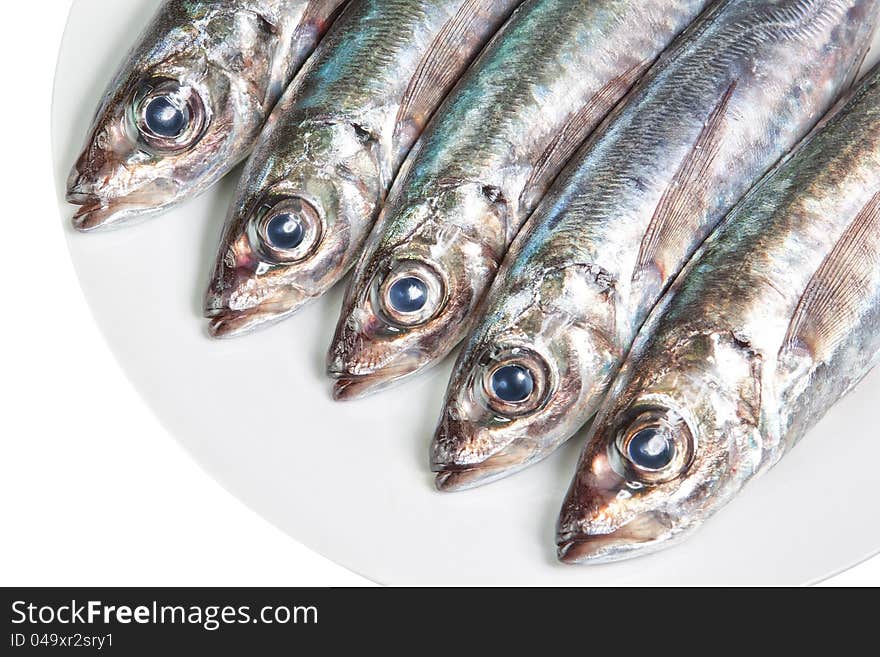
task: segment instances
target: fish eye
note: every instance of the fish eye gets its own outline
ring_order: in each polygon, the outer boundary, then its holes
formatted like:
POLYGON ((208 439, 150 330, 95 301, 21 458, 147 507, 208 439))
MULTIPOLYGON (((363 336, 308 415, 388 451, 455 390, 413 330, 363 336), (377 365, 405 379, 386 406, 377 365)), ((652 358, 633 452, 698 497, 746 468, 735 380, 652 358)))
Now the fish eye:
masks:
POLYGON ((173 98, 169 96, 158 96, 146 104, 144 111, 144 124, 152 133, 161 137, 173 139, 179 136, 185 129, 189 120, 185 109, 173 98))
POLYGON ((665 430, 655 427, 650 427, 641 430, 630 438, 627 444, 627 456, 632 463, 645 470, 659 470, 670 464, 674 456, 674 444, 671 438, 665 430))
POLYGON ((266 231, 267 239, 272 247, 284 250, 294 249, 302 243, 305 233, 302 221, 298 215, 290 212, 283 212, 272 217, 266 224, 266 231))
POLYGON ((434 317, 442 308, 445 302, 445 285, 441 277, 434 268, 424 263, 415 261, 401 261, 394 266, 378 286, 378 305, 382 313, 391 324, 403 327, 410 327, 426 323, 434 317))
POLYGON ((651 409, 638 414, 629 427, 619 434, 616 446, 628 475, 646 483, 661 483, 678 477, 691 463, 695 450, 693 436, 687 424, 682 417, 670 409, 651 409))
POLYGON ((488 406, 496 412, 509 416, 517 416, 532 412, 541 406, 546 398, 549 386, 549 368, 544 359, 537 354, 527 349, 514 347, 509 349, 503 349, 484 357, 479 366, 482 370, 482 393, 488 406))
POLYGON ((493 394, 503 401, 509 403, 518 403, 526 400, 531 394, 534 388, 534 379, 530 371, 521 365, 512 364, 503 366, 495 370, 491 378, 491 387, 493 394))
POLYGON ((427 301, 428 293, 428 287, 426 283, 417 277, 411 276, 396 280, 389 288, 388 293, 389 302, 395 311, 402 313, 414 313, 423 309, 427 301))
POLYGON ((320 242, 323 232, 321 217, 314 204, 300 197, 293 196, 272 199, 262 203, 255 214, 251 230, 264 258, 277 262, 293 262, 303 260, 310 256, 320 242))
POLYGON ((162 78, 152 78, 141 84, 132 101, 133 123, 137 131, 138 141, 149 150, 159 153, 172 153, 189 149, 198 142, 203 134, 207 123, 205 106, 201 97, 195 89, 182 85, 176 81, 162 78))

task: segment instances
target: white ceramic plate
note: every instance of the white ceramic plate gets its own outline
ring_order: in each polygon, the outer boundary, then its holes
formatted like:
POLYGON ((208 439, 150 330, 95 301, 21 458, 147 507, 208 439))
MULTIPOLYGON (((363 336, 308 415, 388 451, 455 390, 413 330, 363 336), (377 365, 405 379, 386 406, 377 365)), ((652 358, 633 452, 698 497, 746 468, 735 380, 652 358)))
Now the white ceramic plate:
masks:
MULTIPOLYGON (((112 350, 139 391, 172 434, 230 491, 293 537, 336 562, 377 581, 392 584, 524 584, 528 585, 673 584, 801 584, 824 578, 880 550, 874 455, 878 449, 875 409, 880 405, 880 372, 873 373, 856 392, 839 404, 792 454, 684 544, 653 556, 605 566, 562 566, 555 561, 554 524, 580 446, 572 443, 538 466, 486 488, 454 495, 434 492, 426 454, 450 368, 450 363, 399 388, 360 402, 334 404, 323 369, 325 351, 334 328, 340 297, 339 289, 285 323, 246 338, 219 342, 207 338, 200 305, 237 172, 214 190, 172 212, 133 227, 104 234, 79 235, 70 228, 62 188, 107 80, 159 2, 155 0, 76 0, 59 58, 53 113, 54 158, 60 204, 71 253, 87 298, 112 350)), ((155 472, 155 486, 162 486, 162 472, 155 472)))

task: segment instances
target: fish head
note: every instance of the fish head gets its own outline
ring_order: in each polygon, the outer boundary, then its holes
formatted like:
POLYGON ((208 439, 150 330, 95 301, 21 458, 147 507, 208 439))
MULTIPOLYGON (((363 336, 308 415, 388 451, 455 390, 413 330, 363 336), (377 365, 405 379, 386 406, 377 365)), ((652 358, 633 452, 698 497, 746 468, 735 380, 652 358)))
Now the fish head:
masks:
POLYGON ((564 562, 609 562, 658 551, 686 537, 739 492, 744 484, 757 473, 766 459, 767 441, 759 430, 761 359, 743 342, 727 334, 701 333, 651 347, 647 358, 631 358, 613 387, 606 403, 588 433, 586 445, 560 515, 557 530, 558 557, 564 562))
POLYGON ((478 185, 455 182, 413 199, 405 198, 394 190, 346 294, 342 313, 328 357, 328 374, 335 379, 334 396, 341 400, 354 399, 383 388, 436 363, 451 352, 466 333, 475 309, 493 278, 504 249, 501 238, 490 244, 476 235, 501 231, 505 220, 494 193, 478 185), (395 230, 394 226, 408 226, 406 230, 395 230), (481 223, 480 234, 472 228, 481 223))
MULTIPOLYGON (((597 286, 595 272, 588 268, 557 263, 537 271, 516 271, 503 267, 488 299, 485 315, 458 359, 447 392, 445 404, 432 445, 432 469, 437 472, 436 485, 442 491, 456 491, 482 485, 522 469, 551 453, 584 423, 584 411, 607 387, 615 352, 605 336, 612 327, 582 323, 578 310, 584 302, 606 309, 608 289, 603 285, 597 286)), ((613 324, 610 314, 606 323, 613 324)))
MULTIPOLYGON (((243 158, 265 117, 268 102, 263 81, 255 80, 269 65, 257 60, 269 56, 260 51, 267 45, 255 46, 254 52, 227 53, 228 59, 206 53, 196 25, 191 25, 174 30, 157 47, 143 54, 115 77, 94 118, 85 144, 69 176, 67 186, 67 201, 79 207, 73 218, 74 228, 85 231, 116 225, 125 220, 162 210, 208 186, 243 158)), ((232 17, 228 30, 253 30, 252 39, 234 41, 267 41, 267 36, 245 19, 232 17)))
POLYGON ((381 201, 382 181, 371 137, 350 124, 291 120, 288 129, 274 130, 275 114, 267 130, 272 138, 258 147, 244 174, 236 200, 232 205, 205 300, 205 316, 210 320, 209 331, 215 337, 233 337, 287 317, 324 292, 345 273, 367 233, 381 201), (281 153, 291 154, 287 160, 281 153))

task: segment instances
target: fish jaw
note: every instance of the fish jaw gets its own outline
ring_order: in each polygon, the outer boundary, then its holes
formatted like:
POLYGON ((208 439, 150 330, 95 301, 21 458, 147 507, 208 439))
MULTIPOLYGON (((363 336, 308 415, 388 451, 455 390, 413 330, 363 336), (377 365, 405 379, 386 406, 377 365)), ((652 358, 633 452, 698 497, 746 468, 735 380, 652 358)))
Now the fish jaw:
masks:
POLYGON ((66 197, 68 203, 77 207, 71 219, 72 225, 76 230, 84 233, 108 229, 114 229, 135 219, 158 213, 171 206, 178 195, 177 186, 173 181, 156 180, 152 184, 126 196, 116 197, 103 197, 95 191, 85 191, 90 189, 79 181, 79 172, 75 168, 71 175, 73 181, 68 186, 66 197))
POLYGON ((294 314, 298 309, 308 301, 308 297, 303 296, 297 301, 291 301, 287 299, 281 302, 270 302, 262 303, 251 308, 236 310, 229 309, 223 310, 217 310, 205 309, 205 316, 208 321, 208 332, 211 337, 219 339, 239 337, 249 334, 258 329, 267 327, 275 324, 294 314))
POLYGON ((455 492, 467 490, 492 483, 522 470, 544 456, 530 451, 527 445, 519 444, 513 444, 482 461, 471 465, 446 464, 436 461, 432 461, 431 468, 435 475, 435 487, 442 492, 455 492))
POLYGON ((418 350, 405 348, 395 352, 392 348, 384 349, 386 342, 383 338, 373 339, 369 336, 360 335, 348 342, 361 345, 353 347, 345 347, 346 341, 337 337, 331 347, 328 355, 327 376, 334 380, 333 396, 336 401, 349 401, 363 398, 384 391, 425 370, 426 366, 418 350), (369 354, 375 354, 385 362, 371 366, 366 364, 373 357, 369 354), (385 358, 384 353, 388 353, 392 358, 385 358))
POLYGON ((82 232, 114 227, 129 219, 159 211, 170 205, 180 193, 180 184, 168 175, 167 163, 141 150, 126 117, 111 107, 95 128, 85 148, 70 171, 66 191, 66 201, 77 207, 72 218, 73 227, 82 232))
POLYGON ((335 379, 333 385, 332 396, 335 401, 355 401, 392 387, 399 379, 405 377, 406 373, 395 376, 386 372, 380 376, 358 375, 328 371, 329 376, 335 379))
POLYGON ((468 394, 464 398, 448 400, 431 445, 431 470, 436 473, 435 484, 439 491, 450 492, 469 489, 495 481, 517 472, 548 454, 548 444, 529 439, 528 432, 507 427, 508 422, 499 419, 487 404, 481 386, 473 384, 467 388, 468 394))
POLYGON ((557 540, 557 557, 560 562, 567 564, 599 564, 616 562, 640 556, 645 556, 670 546, 674 542, 683 538, 679 535, 674 539, 660 520, 651 513, 635 518, 624 525, 606 534, 573 534, 563 531, 559 533, 557 540))
POLYGON ((363 398, 390 388, 423 371, 428 367, 418 341, 412 342, 405 336, 389 334, 381 319, 370 318, 364 324, 378 329, 352 330, 347 322, 339 328, 328 353, 327 375, 334 380, 333 397, 338 401, 348 401, 363 398))
MULTIPOLYGON (((361 399, 392 387, 418 370, 418 354, 409 355, 404 352, 397 353, 393 364, 387 364, 374 368, 361 366, 361 359, 354 362, 345 358, 345 354, 332 349, 328 357, 327 376, 334 380, 332 395, 335 401, 352 401, 361 399)), ((356 349, 353 353, 364 353, 356 349)))

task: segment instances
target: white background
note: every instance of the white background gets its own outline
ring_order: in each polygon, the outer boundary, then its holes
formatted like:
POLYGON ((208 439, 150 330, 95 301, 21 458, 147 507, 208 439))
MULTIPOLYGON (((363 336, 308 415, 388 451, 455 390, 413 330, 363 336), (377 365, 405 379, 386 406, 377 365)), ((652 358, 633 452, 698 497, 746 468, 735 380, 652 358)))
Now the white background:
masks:
MULTIPOLYGON (((4 446, 0 461, 0 527, 0 585, 362 585, 370 583, 311 552, 263 521, 210 479, 157 423, 114 361, 86 307, 71 265, 57 214, 50 153, 49 114, 55 60, 69 5, 65 0, 4 6, 2 102, 2 214, 6 228, 0 256, 0 351, 0 434, 4 446)), ((880 584, 880 557, 832 579, 833 584, 880 584)))

